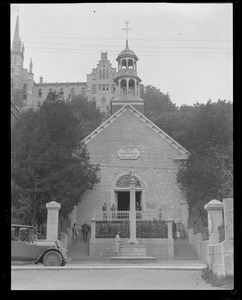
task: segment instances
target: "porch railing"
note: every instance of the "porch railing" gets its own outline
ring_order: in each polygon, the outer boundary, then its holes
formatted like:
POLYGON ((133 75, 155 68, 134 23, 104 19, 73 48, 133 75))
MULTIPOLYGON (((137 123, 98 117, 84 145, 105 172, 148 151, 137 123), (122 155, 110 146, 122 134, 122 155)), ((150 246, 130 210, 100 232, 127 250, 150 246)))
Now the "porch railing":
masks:
MULTIPOLYGON (((94 219, 97 220, 112 221, 118 220, 116 221, 125 220, 129 220, 130 215, 130 211, 104 211, 106 212, 96 210, 95 212, 94 210, 94 219)), ((160 220, 164 220, 164 213, 158 210, 148 210, 144 211, 136 211, 136 219, 139 220, 153 220, 155 219, 160 220)))

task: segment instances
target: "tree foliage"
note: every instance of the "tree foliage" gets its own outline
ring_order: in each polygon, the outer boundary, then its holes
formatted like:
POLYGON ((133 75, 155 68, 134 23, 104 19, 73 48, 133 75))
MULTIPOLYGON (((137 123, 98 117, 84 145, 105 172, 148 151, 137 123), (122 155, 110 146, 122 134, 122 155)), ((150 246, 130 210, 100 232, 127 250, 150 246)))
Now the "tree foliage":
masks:
POLYGON ((51 92, 38 110, 29 110, 21 114, 21 116, 13 132, 12 137, 11 153, 12 165, 11 167, 12 219, 22 223, 43 223, 46 218, 46 202, 55 201, 61 203, 61 215, 65 218, 73 208, 80 200, 84 192, 88 189, 92 189, 95 184, 99 182, 97 174, 99 170, 99 166, 90 163, 89 155, 84 145, 80 143, 80 136, 79 131, 84 132, 83 127, 80 116, 79 120, 73 113, 69 105, 62 100, 58 99, 58 94, 51 92))
POLYGON ((191 218, 200 218, 206 220, 206 213, 203 206, 209 201, 213 199, 221 200, 227 197, 233 197, 233 128, 232 124, 233 108, 231 103, 220 99, 216 102, 209 101, 205 104, 196 103, 192 106, 184 105, 178 108, 170 100, 169 95, 165 95, 155 88, 150 86, 147 88, 143 88, 142 94, 145 101, 145 115, 158 126, 188 150, 190 154, 186 164, 181 165, 177 177, 177 181, 187 197, 189 205, 191 218))

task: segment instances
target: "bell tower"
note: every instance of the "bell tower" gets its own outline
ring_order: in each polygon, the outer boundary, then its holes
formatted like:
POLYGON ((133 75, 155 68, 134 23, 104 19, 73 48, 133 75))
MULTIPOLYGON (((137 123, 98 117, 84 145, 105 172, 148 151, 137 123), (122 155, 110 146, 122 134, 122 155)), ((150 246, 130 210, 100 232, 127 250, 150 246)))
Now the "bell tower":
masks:
POLYGON ((122 29, 126 31, 126 46, 124 50, 120 53, 116 59, 118 63, 118 72, 116 78, 113 80, 116 85, 116 97, 111 102, 111 113, 113 114, 123 106, 126 104, 130 104, 142 113, 144 113, 144 100, 140 98, 140 84, 141 80, 137 74, 137 64, 138 58, 134 52, 129 48, 128 43, 128 31, 132 29, 128 27, 129 21, 125 21, 126 23, 126 28, 122 29))

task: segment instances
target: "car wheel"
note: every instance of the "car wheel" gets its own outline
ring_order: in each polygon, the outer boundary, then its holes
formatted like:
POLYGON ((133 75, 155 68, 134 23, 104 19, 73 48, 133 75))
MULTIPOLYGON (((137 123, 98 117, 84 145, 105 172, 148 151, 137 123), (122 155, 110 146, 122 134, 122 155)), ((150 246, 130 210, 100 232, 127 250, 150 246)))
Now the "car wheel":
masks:
POLYGON ((56 251, 50 251, 46 253, 43 258, 43 264, 46 266, 61 266, 62 262, 62 256, 56 251))

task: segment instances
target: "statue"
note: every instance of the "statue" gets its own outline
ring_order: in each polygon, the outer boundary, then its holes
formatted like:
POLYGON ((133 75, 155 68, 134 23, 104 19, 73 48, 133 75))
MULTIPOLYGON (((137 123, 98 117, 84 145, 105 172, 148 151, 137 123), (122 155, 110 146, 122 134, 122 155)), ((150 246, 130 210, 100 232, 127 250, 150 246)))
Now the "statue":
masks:
POLYGON ((130 174, 131 178, 135 178, 135 170, 132 166, 132 170, 131 168, 130 174))

